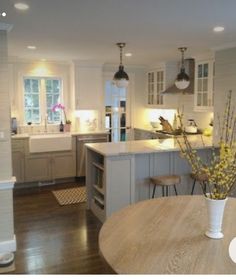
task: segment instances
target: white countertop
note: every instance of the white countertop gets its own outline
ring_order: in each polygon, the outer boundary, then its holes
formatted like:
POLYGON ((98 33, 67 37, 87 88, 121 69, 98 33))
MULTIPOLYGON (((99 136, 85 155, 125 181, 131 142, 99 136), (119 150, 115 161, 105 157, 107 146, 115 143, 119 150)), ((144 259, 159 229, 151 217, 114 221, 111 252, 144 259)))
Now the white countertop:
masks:
MULTIPOLYGON (((122 155, 137 154, 154 153, 161 152, 176 151, 180 150, 179 146, 175 139, 161 139, 145 140, 131 141, 121 142, 113 143, 115 142, 103 143, 92 143, 86 144, 86 147, 97 152, 104 156, 113 156, 122 155)), ((212 146, 212 137, 207 137, 199 135, 192 135, 187 137, 188 138, 193 148, 200 149, 204 148, 208 148, 212 146)), ((184 140, 181 137, 180 142, 184 140)))
MULTIPOLYGON (((102 134, 106 134, 109 132, 105 130, 99 130, 97 131, 73 131, 69 133, 67 132, 62 132, 62 134, 70 134, 71 136, 86 135, 93 135, 102 134)), ((21 133, 23 134, 18 134, 12 135, 12 139, 25 139, 30 137, 30 134, 26 133, 21 133)), ((44 134, 44 133, 40 133, 40 135, 44 135, 44 134)), ((49 134, 55 134, 53 133, 48 133, 49 134)), ((59 133, 54 133, 56 134, 60 133, 58 132, 59 133)), ((45 135, 47 135, 47 134, 46 132, 45 135)))

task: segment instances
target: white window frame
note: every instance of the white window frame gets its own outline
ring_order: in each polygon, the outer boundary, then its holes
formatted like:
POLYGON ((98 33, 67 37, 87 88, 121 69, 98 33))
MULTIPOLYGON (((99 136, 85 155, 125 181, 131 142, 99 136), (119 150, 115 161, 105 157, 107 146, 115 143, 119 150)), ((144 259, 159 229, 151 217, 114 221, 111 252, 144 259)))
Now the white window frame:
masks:
MULTIPOLYGON (((63 83, 63 79, 62 77, 54 76, 42 76, 22 75, 21 81, 22 83, 22 101, 23 109, 22 118, 22 122, 24 125, 28 125, 27 124, 25 117, 25 107, 24 103, 25 101, 24 79, 38 79, 39 81, 39 119, 40 119, 38 123, 32 123, 32 125, 42 125, 44 122, 47 115, 47 107, 46 90, 46 86, 45 81, 48 79, 55 79, 60 80, 61 87, 60 90, 61 90, 60 95, 60 101, 63 105, 64 104, 63 83)), ((60 123, 58 122, 52 122, 48 124, 50 124, 54 125, 60 123)))

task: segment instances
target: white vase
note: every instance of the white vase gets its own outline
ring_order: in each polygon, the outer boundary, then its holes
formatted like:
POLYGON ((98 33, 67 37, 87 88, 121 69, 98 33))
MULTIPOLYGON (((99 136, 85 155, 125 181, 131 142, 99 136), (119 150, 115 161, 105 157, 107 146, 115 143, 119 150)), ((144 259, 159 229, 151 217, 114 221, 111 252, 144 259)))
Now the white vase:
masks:
POLYGON ((221 230, 222 230, 222 224, 224 212, 225 205, 228 198, 221 200, 216 200, 208 198, 206 198, 207 211, 208 215, 208 228, 204 235, 208 236, 209 238, 218 239, 223 238, 224 236, 221 230))

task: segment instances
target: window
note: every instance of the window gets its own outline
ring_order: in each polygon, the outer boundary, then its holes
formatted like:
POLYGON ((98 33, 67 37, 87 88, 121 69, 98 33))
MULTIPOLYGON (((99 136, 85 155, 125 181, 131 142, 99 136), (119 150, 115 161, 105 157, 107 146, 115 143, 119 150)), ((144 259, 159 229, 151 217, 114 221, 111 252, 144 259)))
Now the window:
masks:
POLYGON ((62 98, 62 87, 61 80, 56 78, 48 78, 28 77, 24 77, 24 119, 25 123, 30 123, 38 124, 42 122, 42 119, 46 119, 44 118, 47 117, 48 123, 55 124, 61 122, 61 111, 56 111, 54 112, 51 110, 52 106, 60 102, 62 98))

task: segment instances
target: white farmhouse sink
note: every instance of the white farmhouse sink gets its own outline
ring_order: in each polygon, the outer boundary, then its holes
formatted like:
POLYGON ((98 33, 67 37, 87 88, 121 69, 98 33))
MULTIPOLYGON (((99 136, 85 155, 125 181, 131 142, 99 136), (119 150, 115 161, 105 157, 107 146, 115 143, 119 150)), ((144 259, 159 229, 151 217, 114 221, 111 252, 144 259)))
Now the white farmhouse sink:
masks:
POLYGON ((31 135, 29 141, 29 149, 30 153, 37 153, 55 151, 62 151, 71 150, 72 148, 72 138, 70 134, 46 134, 42 135, 31 135))

